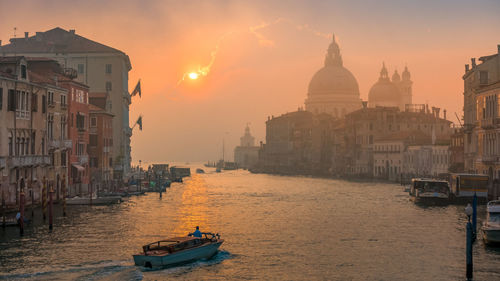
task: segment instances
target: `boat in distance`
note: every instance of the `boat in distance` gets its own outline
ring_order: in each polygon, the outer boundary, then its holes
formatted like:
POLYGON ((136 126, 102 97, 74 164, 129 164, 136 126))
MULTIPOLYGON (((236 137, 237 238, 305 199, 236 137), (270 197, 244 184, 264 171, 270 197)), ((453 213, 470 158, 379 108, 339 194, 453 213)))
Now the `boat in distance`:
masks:
POLYGON ((415 203, 424 204, 449 204, 450 200, 450 193, 449 182, 442 180, 420 178, 416 178, 412 180, 410 191, 410 197, 415 203))
POLYGON ((220 238, 219 234, 207 233, 202 233, 203 237, 196 237, 190 236, 182 237, 178 237, 157 241, 143 246, 143 252, 133 255, 135 265, 150 268, 162 268, 186 263, 202 259, 206 259, 210 258, 216 254, 220 246, 224 240, 220 238))
POLYGON ((487 216, 486 220, 483 224, 482 228, 483 234, 483 239, 486 244, 496 244, 496 245, 500 244, 500 200, 496 200, 488 202, 487 207, 487 216))

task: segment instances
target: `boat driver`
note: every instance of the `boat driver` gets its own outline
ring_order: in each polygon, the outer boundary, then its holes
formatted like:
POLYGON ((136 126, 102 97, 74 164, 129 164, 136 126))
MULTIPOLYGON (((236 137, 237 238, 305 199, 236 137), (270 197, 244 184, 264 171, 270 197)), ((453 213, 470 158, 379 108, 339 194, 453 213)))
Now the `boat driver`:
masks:
POLYGON ((202 237, 202 234, 199 229, 199 226, 196 226, 196 230, 192 233, 192 236, 200 238, 202 237))

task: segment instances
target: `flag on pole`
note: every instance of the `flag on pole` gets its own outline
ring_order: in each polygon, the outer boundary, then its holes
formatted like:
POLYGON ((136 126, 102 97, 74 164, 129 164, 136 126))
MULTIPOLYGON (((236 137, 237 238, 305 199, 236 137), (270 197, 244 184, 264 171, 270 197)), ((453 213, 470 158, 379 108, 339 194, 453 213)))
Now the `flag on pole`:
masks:
POLYGON ((139 126, 139 128, 142 132, 142 115, 140 116, 139 117, 136 122, 136 124, 140 125, 139 126))
POLYGON ((141 96, 141 86, 140 81, 141 83, 140 78, 136 86, 131 94, 131 97, 136 96, 134 95, 139 94, 140 98, 141 96))

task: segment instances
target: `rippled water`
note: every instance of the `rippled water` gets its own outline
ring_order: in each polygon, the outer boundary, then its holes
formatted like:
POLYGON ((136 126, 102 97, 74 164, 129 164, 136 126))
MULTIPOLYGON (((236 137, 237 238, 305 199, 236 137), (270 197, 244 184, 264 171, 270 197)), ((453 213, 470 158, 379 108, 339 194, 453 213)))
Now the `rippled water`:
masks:
MULTIPOLYGON (((49 233, 47 225, 41 224, 41 213, 35 213, 35 224, 27 229, 24 237, 20 239, 16 228, 0 229, 0 279, 103 280, 160 280, 164 279, 199 280, 226 280, 230 279, 275 280, 465 280, 465 217, 462 206, 431 207, 425 208, 414 205, 399 185, 376 183, 355 183, 336 180, 249 174, 246 170, 207 174, 195 175, 181 184, 175 183, 160 199, 157 193, 133 197, 118 206, 85 206, 69 208, 68 218, 56 217, 53 233, 49 233), (220 252, 212 259, 177 267, 154 271, 143 271, 133 265, 132 254, 140 251, 143 244, 167 237, 187 234, 197 225, 204 231, 219 232, 225 240, 220 252)), ((479 240, 474 246, 475 280, 500 280, 500 250, 485 247, 479 240)), ((484 216, 484 207, 480 207, 479 223, 484 216)))

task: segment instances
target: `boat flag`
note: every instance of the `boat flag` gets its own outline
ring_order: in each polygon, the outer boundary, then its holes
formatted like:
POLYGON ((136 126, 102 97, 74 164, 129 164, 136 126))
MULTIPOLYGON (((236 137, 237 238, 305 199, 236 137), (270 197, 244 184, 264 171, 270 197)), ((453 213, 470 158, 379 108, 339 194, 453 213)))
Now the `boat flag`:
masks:
POLYGON ((142 132, 142 115, 140 115, 136 122, 137 125, 138 123, 139 127, 139 128, 142 132))
POLYGON ((140 81, 141 83, 140 78, 136 86, 133 91, 130 95, 132 96, 130 97, 136 96, 134 95, 139 94, 140 98, 141 96, 141 86, 140 81))

